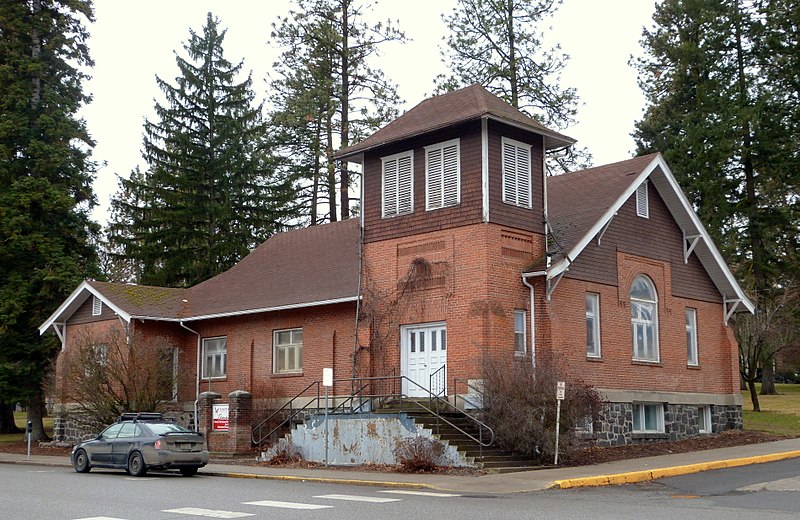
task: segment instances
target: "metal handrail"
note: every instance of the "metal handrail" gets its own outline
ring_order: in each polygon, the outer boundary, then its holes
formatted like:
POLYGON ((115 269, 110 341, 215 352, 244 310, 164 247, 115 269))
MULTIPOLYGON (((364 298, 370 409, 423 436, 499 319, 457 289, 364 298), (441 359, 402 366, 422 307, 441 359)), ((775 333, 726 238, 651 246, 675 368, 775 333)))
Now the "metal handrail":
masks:
POLYGON ((264 439, 268 438, 279 429, 289 422, 300 413, 308 408, 313 401, 310 401, 304 406, 295 410, 293 406, 295 400, 305 396, 306 392, 313 387, 316 387, 317 396, 316 397, 317 407, 319 407, 320 391, 320 382, 316 381, 311 383, 281 407, 276 410, 270 415, 255 426, 252 432, 251 439, 254 445, 259 446, 263 443, 264 439), (261 435, 262 427, 279 414, 289 408, 289 414, 274 428, 265 435, 261 435))
MULTIPOLYGON (((495 434, 492 428, 476 417, 465 413, 445 399, 441 398, 428 389, 406 376, 400 376, 382 376, 342 379, 333 383, 350 383, 352 388, 358 387, 358 391, 353 390, 347 398, 333 409, 335 411, 341 409, 340 413, 344 413, 346 403, 351 402, 351 414, 354 409, 352 405, 356 398, 371 400, 377 399, 380 404, 392 398, 399 399, 400 403, 410 397, 402 391, 402 384, 405 380, 409 385, 414 385, 420 392, 428 394, 429 408, 416 399, 415 404, 437 418, 437 425, 440 420, 478 444, 480 449, 493 445, 495 434), (478 427, 478 438, 466 431, 446 418, 441 414, 439 404, 451 411, 462 413, 478 427), (393 388, 391 392, 363 392, 377 383, 391 383, 393 388), (488 441, 484 441, 484 430, 488 435, 488 441), (437 399, 437 407, 432 405, 433 399, 437 399)), ((255 445, 259 445, 284 425, 289 422, 300 413, 311 407, 312 403, 316 403, 316 408, 320 409, 320 382, 315 380, 293 398, 253 428, 252 440, 255 445), (261 435, 262 427, 288 407, 290 413, 278 425, 265 435, 261 435), (317 396, 298 409, 294 407, 294 401, 305 396, 306 392, 316 386, 317 396)))

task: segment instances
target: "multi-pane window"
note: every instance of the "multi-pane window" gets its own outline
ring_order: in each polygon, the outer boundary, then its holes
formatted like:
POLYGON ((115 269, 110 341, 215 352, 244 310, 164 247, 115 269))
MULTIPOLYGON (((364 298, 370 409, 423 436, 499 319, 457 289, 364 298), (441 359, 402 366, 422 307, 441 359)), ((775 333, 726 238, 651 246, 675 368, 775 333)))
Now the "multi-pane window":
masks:
POLYGON ((659 403, 655 404, 633 404, 633 432, 664 432, 664 413, 663 404, 659 403))
POLYGON ((88 378, 102 373, 108 367, 109 348, 107 344, 96 344, 90 346, 85 361, 85 374, 88 378))
POLYGON ((687 350, 687 365, 698 365, 699 361, 698 356, 698 341, 697 330, 696 309, 690 308, 685 308, 685 315, 686 338, 687 350))
POLYGON ((92 316, 100 316, 102 313, 102 300, 96 296, 93 296, 92 305, 92 316))
POLYGON ((413 152, 409 151, 382 158, 382 217, 389 217, 411 213, 413 209, 413 152))
POLYGON ((531 180, 531 145, 506 138, 502 138, 502 194, 503 202, 528 208, 532 207, 531 180))
POLYGON ((647 218, 649 218, 649 211, 648 192, 647 181, 645 181, 637 188, 636 193, 636 206, 637 216, 647 218))
POLYGON ((592 357, 601 357, 600 346, 600 333, 599 294, 595 293, 586 293, 586 318, 587 340, 587 356, 592 357))
POLYGON ((526 346, 527 342, 526 333, 526 310, 514 310, 514 328, 515 350, 515 355, 526 355, 526 346))
POLYGON ((202 358, 203 362, 202 371, 202 377, 206 379, 226 377, 227 353, 227 344, 226 337, 218 337, 216 338, 207 338, 203 339, 203 347, 202 358))
POLYGON ((708 405, 700 405, 698 409, 699 433, 712 433, 711 407, 708 405))
POLYGON ((460 155, 459 140, 455 139, 447 142, 425 147, 426 159, 426 209, 430 210, 450 206, 458 205, 460 201, 460 155))
POLYGON ((303 328, 275 331, 273 340, 274 350, 274 373, 283 373, 298 372, 302 371, 303 328))
POLYGON ((657 296, 653 282, 643 274, 634 279, 630 290, 633 345, 633 356, 634 360, 651 361, 659 361, 658 333, 657 296))

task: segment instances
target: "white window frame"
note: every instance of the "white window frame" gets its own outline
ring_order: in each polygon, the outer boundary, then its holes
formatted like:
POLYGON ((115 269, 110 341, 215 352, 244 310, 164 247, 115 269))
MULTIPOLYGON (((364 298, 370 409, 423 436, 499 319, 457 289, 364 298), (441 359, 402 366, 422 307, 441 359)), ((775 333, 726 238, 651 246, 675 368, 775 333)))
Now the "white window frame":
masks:
POLYGON ((699 433, 704 434, 708 434, 713 433, 713 429, 711 417, 711 405, 702 405, 698 407, 699 433))
POLYGON ((461 176, 460 167, 460 138, 425 147, 426 203, 426 210, 432 210, 459 205, 460 201, 461 176))
POLYGON ((685 310, 686 332, 687 356, 687 365, 692 366, 699 366, 698 346, 697 309, 687 307, 685 310))
POLYGON ((273 331, 273 374, 279 374, 302 373, 303 369, 302 361, 303 341, 303 328, 293 328, 289 329, 282 329, 273 331), (289 367, 289 358, 291 355, 293 367, 279 369, 279 360, 280 356, 284 356, 286 364, 284 366, 289 367), (289 342, 279 343, 279 337, 283 334, 289 334, 289 342), (297 338, 299 335, 299 342, 297 338))
POLYGON ((90 346, 90 356, 89 363, 85 368, 84 373, 88 378, 105 370, 108 366, 109 345, 104 343, 100 343, 98 344, 94 344, 90 346))
POLYGON ((586 312, 587 334, 587 357, 596 358, 601 358, 600 311, 600 293, 586 292, 586 312))
POLYGON ((514 348, 515 356, 525 356, 527 353, 527 311, 518 309, 514 311, 514 348), (520 328, 520 322, 521 324, 521 331, 520 328))
POLYGON ((658 308, 658 294, 654 284, 650 278, 645 275, 638 275, 631 284, 631 293, 634 286, 639 280, 643 280, 649 287, 653 295, 653 300, 637 298, 630 296, 631 310, 633 359, 637 361, 652 362, 660 362, 658 308), (641 328, 643 332, 642 336, 645 340, 645 344, 639 344, 639 335, 637 331, 641 328), (652 337, 652 345, 648 345, 647 338, 652 337), (649 310, 650 320, 645 316, 649 310), (651 334, 647 334, 648 330, 651 334))
POLYGON ((202 379, 206 380, 211 379, 223 379, 227 377, 227 336, 218 336, 216 337, 203 338, 202 343, 202 365, 201 369, 202 379), (209 359, 212 358, 219 360, 212 365, 220 367, 220 372, 213 375, 209 375, 209 359), (209 352, 212 342, 216 350, 212 353, 209 352), (218 347, 221 343, 223 348, 218 347))
POLYGON ((532 145, 508 138, 502 137, 501 141, 502 171, 502 199, 504 203, 532 209, 532 145), (527 157, 520 158, 520 151, 526 152, 527 157), (527 161, 525 164, 520 164, 521 160, 527 161), (524 185, 520 184, 521 179, 524 185))
POLYGON ((664 407, 663 403, 633 403, 632 431, 635 433, 665 433, 664 418, 664 407), (653 407, 656 409, 656 425, 647 425, 647 409, 653 407), (654 428, 648 428, 648 426, 654 426, 654 428))
POLYGON ((102 315, 102 312, 103 304, 101 299, 94 295, 93 294, 92 307, 92 316, 98 316, 102 315))
POLYGON ((636 210, 637 216, 644 218, 649 218, 649 210, 648 187, 648 182, 646 179, 642 184, 637 187, 636 194, 636 210))
POLYGON ((388 218, 412 213, 414 206, 414 164, 413 149, 405 152, 382 157, 381 180, 382 218, 388 218), (407 170, 402 170, 403 165, 407 166, 407 170))

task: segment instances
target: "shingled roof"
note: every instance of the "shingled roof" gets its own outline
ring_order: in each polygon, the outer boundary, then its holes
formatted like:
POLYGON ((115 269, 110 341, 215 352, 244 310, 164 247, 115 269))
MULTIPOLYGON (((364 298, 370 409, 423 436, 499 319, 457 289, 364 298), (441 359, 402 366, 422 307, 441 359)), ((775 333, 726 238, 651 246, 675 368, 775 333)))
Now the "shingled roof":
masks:
POLYGON ((357 218, 345 221, 304 228, 274 235, 230 269, 206 281, 187 289, 159 287, 90 281, 83 282, 40 328, 41 334, 57 323, 63 323, 92 295, 96 296, 124 319, 142 319, 172 321, 192 321, 217 317, 255 313, 356 300, 358 296, 360 224, 357 218))
POLYGON ((726 317, 741 304, 748 312, 753 312, 755 307, 739 285, 675 179, 661 154, 656 153, 602 166, 547 178, 548 202, 548 220, 559 242, 560 250, 552 259, 551 265, 532 264, 525 269, 524 276, 544 275, 548 280, 556 280, 568 269, 570 265, 613 218, 622 205, 631 197, 642 182, 649 180, 658 192, 678 226, 682 229, 686 237, 695 237, 699 240, 693 245, 692 254, 696 255, 719 290, 726 304, 726 317))
POLYGON ((545 137, 545 145, 547 149, 557 148, 574 144, 575 140, 546 127, 488 91, 481 85, 475 84, 468 87, 445 94, 426 99, 364 140, 341 150, 333 156, 337 159, 352 159, 365 152, 391 143, 465 122, 477 120, 485 117, 540 134, 545 137))

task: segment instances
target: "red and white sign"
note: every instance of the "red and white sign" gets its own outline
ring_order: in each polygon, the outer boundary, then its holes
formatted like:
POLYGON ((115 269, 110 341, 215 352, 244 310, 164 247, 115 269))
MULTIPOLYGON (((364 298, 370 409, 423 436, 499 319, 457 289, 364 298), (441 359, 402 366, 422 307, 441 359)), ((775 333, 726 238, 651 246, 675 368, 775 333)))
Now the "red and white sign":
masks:
POLYGON ((229 431, 229 404, 214 404, 212 408, 212 431, 229 431))

